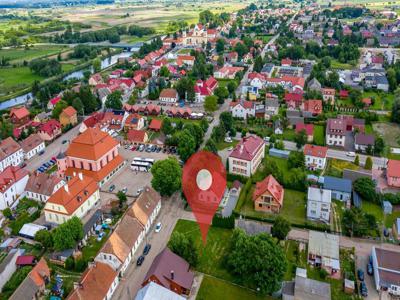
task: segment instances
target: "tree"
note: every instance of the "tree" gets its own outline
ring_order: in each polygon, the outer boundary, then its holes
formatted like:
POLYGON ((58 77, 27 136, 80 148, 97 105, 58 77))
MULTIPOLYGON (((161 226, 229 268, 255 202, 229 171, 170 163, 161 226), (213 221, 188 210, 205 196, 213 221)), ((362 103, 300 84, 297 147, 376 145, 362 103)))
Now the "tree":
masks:
POLYGON ((171 251, 185 259, 189 264, 193 267, 197 265, 199 256, 198 251, 192 238, 192 237, 179 232, 173 232, 173 233, 169 241, 168 246, 169 247, 171 251))
POLYGON ((42 229, 36 233, 34 238, 37 242, 41 243, 43 247, 47 249, 52 247, 53 245, 53 238, 51 232, 46 229, 42 229))
POLYGON ((170 119, 167 117, 163 120, 162 125, 161 131, 166 135, 169 135, 173 133, 174 130, 171 123, 170 119))
POLYGON ((82 102, 79 98, 75 98, 72 102, 72 106, 74 107, 78 114, 84 114, 84 108, 82 102))
POLYGON ((288 165, 289 169, 298 168, 304 169, 305 167, 305 157, 303 152, 301 151, 291 151, 288 158, 288 165))
POLYGON ((196 142, 195 137, 192 136, 191 132, 187 130, 184 130, 178 133, 178 143, 177 150, 180 157, 184 162, 193 154, 196 152, 196 147, 197 143, 196 142))
POLYGON ((242 282, 252 282, 262 294, 270 294, 278 290, 283 279, 284 274, 286 270, 286 258, 281 247, 275 243, 272 237, 264 233, 251 236, 245 234, 243 230, 239 229, 235 229, 232 236, 230 248, 228 252, 227 262, 228 270, 242 282))
POLYGON ((78 217, 73 217, 62 224, 53 231, 53 236, 54 246, 55 250, 59 251, 67 249, 74 248, 77 242, 83 238, 83 227, 82 223, 78 217))
POLYGON ((399 124, 400 122, 400 89, 397 89, 395 93, 395 99, 393 104, 392 109, 391 121, 399 124))
POLYGON ((59 116, 63 110, 67 107, 68 107, 68 103, 62 100, 61 99, 55 106, 52 112, 52 118, 57 119, 59 118, 59 116))
POLYGON ((235 91, 237 87, 237 85, 235 81, 229 81, 227 85, 227 88, 230 95, 232 95, 235 91))
POLYGON ((101 60, 98 58, 97 58, 93 60, 93 69, 95 73, 97 73, 101 71, 101 60))
POLYGON ((366 214, 360 209, 356 207, 352 207, 351 209, 346 209, 343 214, 342 222, 344 231, 347 235, 351 236, 362 237, 366 235, 371 230, 376 230, 377 228, 376 219, 374 215, 366 214))
POLYGON ((222 55, 220 55, 217 60, 217 64, 219 67, 223 67, 225 62, 224 63, 224 59, 222 55))
POLYGON ((263 67, 263 61, 261 56, 260 55, 255 58, 253 70, 258 73, 261 72, 261 71, 263 67))
POLYGON ((198 124, 194 123, 188 123, 184 125, 184 130, 187 130, 194 139, 196 144, 196 149, 200 146, 203 141, 204 133, 203 129, 198 124))
POLYGON ((299 149, 307 143, 307 135, 305 130, 303 129, 295 135, 294 140, 296 142, 296 146, 298 150, 299 149))
POLYGON ((160 69, 159 75, 163 77, 168 77, 170 76, 170 72, 168 68, 166 66, 162 66, 160 69))
POLYGON ((272 236, 276 238, 280 241, 286 239, 287 234, 290 232, 291 228, 290 222, 285 219, 284 217, 280 216, 278 216, 275 220, 275 221, 271 229, 271 232, 272 236))
POLYGON ((9 220, 12 216, 12 212, 10 208, 9 207, 5 208, 2 212, 4 217, 8 218, 9 220))
POLYGON ((224 86, 219 86, 221 87, 217 87, 214 91, 214 95, 218 97, 218 104, 223 104, 225 99, 229 96, 229 92, 228 91, 224 86))
POLYGON ((218 150, 215 142, 214 139, 210 138, 206 143, 206 146, 205 144, 204 150, 206 150, 214 153, 217 154, 218 150))
MULTIPOLYGON (((216 42, 216 51, 219 53, 217 54, 222 54, 224 52, 225 44, 225 40, 220 38, 220 40, 219 38, 216 42)), ((222 57, 221 55, 220 57, 222 57)))
POLYGON ((381 154, 383 151, 385 147, 385 143, 383 139, 380 137, 376 138, 376 139, 374 143, 374 147, 373 148, 375 153, 377 154, 381 154))
POLYGON ((359 155, 357 155, 354 161, 354 164, 358 166, 359 166, 359 155))
POLYGON ((170 196, 181 188, 181 183, 182 171, 180 166, 177 160, 173 157, 169 157, 168 159, 156 161, 151 169, 151 172, 153 176, 151 183, 153 188, 157 191, 163 196, 170 196))
POLYGON ((220 115, 219 120, 220 118, 220 124, 224 127, 226 132, 227 132, 231 131, 234 127, 234 122, 232 114, 229 112, 222 112, 220 115))
POLYGON ((368 156, 366 159, 365 166, 364 168, 367 170, 372 170, 373 165, 373 161, 372 161, 371 157, 368 156))
POLYGON ((122 191, 118 191, 117 194, 117 196, 119 200, 119 206, 122 208, 124 204, 125 202, 126 204, 127 198, 126 194, 122 191))
POLYGON ((117 109, 121 109, 122 107, 122 95, 121 91, 117 90, 115 90, 115 91, 108 95, 105 103, 105 107, 108 108, 117 109))
POLYGON ((205 98, 204 107, 204 108, 206 112, 213 112, 217 110, 218 104, 218 100, 217 96, 211 95, 213 96, 208 96, 205 98))
POLYGON ((363 199, 366 201, 373 202, 379 202, 379 198, 377 193, 376 192, 376 186, 375 182, 371 179, 367 177, 363 177, 356 179, 353 184, 354 189, 361 197, 363 199))

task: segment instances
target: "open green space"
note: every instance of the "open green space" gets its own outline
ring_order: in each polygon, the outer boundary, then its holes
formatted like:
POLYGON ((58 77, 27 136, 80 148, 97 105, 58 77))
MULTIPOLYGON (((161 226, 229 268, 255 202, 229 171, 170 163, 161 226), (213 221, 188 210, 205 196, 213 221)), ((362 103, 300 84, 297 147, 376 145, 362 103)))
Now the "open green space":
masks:
POLYGON ((328 162, 326 170, 325 175, 336 177, 340 177, 341 178, 343 174, 343 170, 345 169, 358 170, 359 168, 360 167, 351 162, 337 159, 328 159, 328 162))
POLYGON ((325 130, 324 126, 320 125, 315 125, 314 128, 314 136, 313 138, 314 144, 322 146, 325 145, 325 130))
POLYGON ((331 62, 331 68, 334 69, 351 69, 354 67, 351 64, 347 63, 342 63, 334 59, 332 59, 331 62))
POLYGON ((196 300, 218 300, 222 299, 237 300, 265 300, 274 299, 271 297, 265 297, 258 295, 251 290, 242 287, 220 279, 206 275, 204 275, 196 300))
POLYGON ((22 48, 0 49, 0 57, 5 57, 3 58, 10 59, 10 64, 25 61, 29 61, 41 57, 57 54, 62 51, 68 49, 68 48, 64 46, 52 45, 48 45, 44 46, 35 46, 28 49, 22 48))
POLYGON ((375 122, 377 123, 373 123, 373 130, 382 137, 387 145, 391 147, 399 147, 400 145, 400 127, 398 124, 386 122, 375 122))
POLYGON ((283 136, 282 134, 284 140, 290 141, 294 141, 296 134, 294 129, 292 129, 286 128, 285 130, 284 128, 283 134, 283 136))
POLYGON ((363 98, 370 98, 374 101, 370 109, 377 110, 391 110, 393 104, 394 98, 394 94, 374 91, 370 91, 366 92, 363 92, 362 97, 363 98))
POLYGON ((227 148, 232 147, 234 148, 239 142, 238 140, 232 140, 232 142, 230 143, 223 141, 216 144, 217 149, 219 150, 223 150, 227 148))
POLYGON ((29 67, 17 67, 15 68, 9 67, 5 68, 0 68, 0 94, 5 94, 8 92, 14 91, 30 87, 35 80, 41 80, 45 79, 42 76, 32 73, 29 67))

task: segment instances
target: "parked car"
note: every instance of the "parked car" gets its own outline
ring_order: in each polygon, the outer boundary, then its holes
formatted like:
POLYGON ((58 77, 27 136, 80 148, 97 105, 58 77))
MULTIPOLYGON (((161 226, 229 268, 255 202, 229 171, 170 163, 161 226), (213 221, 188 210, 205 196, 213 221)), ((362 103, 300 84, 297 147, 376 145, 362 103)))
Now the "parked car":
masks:
POLYGON ((346 156, 353 157, 357 156, 356 155, 356 153, 351 151, 347 152, 346 151, 346 156))
POLYGON ((113 183, 109 188, 109 192, 113 192, 115 190, 115 186, 113 183))
POLYGON ((225 137, 224 141, 227 143, 231 143, 232 141, 231 137, 225 137))
POLYGON ((155 227, 155 232, 158 233, 161 231, 162 226, 161 222, 158 222, 155 227))
POLYGON ((137 260, 137 266, 141 266, 145 258, 142 254, 137 260))
POLYGON ((126 194, 128 190, 127 187, 124 187, 121 191, 125 194, 126 194))
POLYGON ((368 275, 373 275, 373 267, 372 263, 368 263, 367 266, 367 271, 368 275))
POLYGON ((143 255, 147 255, 149 252, 151 248, 151 245, 150 244, 146 244, 143 251, 143 255))
POLYGON ((46 152, 43 150, 38 153, 39 155, 40 156, 44 154, 46 152))
POLYGON ((358 277, 360 281, 364 281, 364 271, 362 269, 358 269, 357 272, 358 277))
POLYGON ((385 237, 389 237, 389 230, 386 228, 384 228, 383 233, 385 237))
POLYGON ((362 281, 360 285, 360 288, 361 294, 363 297, 367 297, 368 295, 368 290, 364 281, 362 281))
POLYGON ((63 140, 62 143, 63 144, 67 143, 69 141, 67 140, 63 140))

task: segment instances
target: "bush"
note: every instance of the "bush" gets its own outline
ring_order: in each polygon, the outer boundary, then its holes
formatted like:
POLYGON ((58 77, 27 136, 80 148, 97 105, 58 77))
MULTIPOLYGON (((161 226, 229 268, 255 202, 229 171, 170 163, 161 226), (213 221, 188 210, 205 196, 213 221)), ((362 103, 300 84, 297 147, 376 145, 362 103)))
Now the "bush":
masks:
POLYGON ((321 268, 319 271, 319 275, 321 279, 325 280, 329 274, 328 273, 325 269, 321 268))
POLYGON ((212 222, 212 226, 217 227, 229 229, 233 229, 235 226, 235 217, 232 215, 228 217, 223 217, 218 215, 214 215, 212 222))
POLYGON ((75 271, 79 272, 83 272, 86 268, 87 267, 87 263, 84 259, 80 258, 75 261, 75 271))
POLYGON ((68 270, 73 270, 75 267, 75 262, 72 256, 70 256, 70 258, 69 256, 65 262, 65 269, 68 270))

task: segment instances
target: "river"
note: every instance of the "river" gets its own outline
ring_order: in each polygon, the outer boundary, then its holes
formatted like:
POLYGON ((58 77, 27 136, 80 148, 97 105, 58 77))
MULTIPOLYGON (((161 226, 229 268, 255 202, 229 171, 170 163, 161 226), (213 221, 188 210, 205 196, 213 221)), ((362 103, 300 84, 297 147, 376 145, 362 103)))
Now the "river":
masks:
MULTIPOLYGON (((23 104, 32 98, 32 93, 30 92, 23 95, 18 96, 0 103, 0 110, 4 110, 15 106, 23 104)), ((131 56, 133 52, 121 52, 123 53, 116 54, 102 60, 101 65, 102 70, 116 64, 119 58, 131 56)), ((93 67, 88 67, 81 70, 75 71, 66 75, 62 80, 77 79, 82 79, 84 76, 84 72, 88 70, 93 74, 93 67)))

